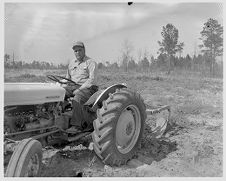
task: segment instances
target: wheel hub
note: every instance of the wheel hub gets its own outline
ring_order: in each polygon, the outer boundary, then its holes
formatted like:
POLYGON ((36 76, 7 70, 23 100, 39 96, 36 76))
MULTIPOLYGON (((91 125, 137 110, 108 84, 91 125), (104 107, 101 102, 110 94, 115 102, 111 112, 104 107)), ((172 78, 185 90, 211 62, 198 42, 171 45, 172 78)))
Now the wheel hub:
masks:
POLYGON ((116 145, 120 153, 126 153, 130 151, 134 146, 139 136, 141 125, 141 119, 139 110, 135 105, 131 105, 126 107, 122 112, 118 120, 116 128, 116 145))
POLYGON ((134 130, 133 131, 134 127, 133 123, 129 122, 126 127, 126 133, 128 136, 132 134, 134 130))
POLYGON ((38 156, 36 153, 35 155, 30 158, 32 159, 30 159, 27 167, 27 171, 25 175, 25 176, 30 177, 28 176, 33 176, 37 175, 39 168, 39 161, 38 156))

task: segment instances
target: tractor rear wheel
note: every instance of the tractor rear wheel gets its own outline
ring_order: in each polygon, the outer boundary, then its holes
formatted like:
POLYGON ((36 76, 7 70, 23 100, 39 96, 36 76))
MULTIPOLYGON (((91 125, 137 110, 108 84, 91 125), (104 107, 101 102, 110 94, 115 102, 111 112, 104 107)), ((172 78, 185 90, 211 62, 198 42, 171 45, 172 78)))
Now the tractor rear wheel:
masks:
POLYGON ((8 177, 34 177, 39 176, 41 168, 42 158, 42 146, 40 142, 36 140, 29 138, 30 139, 25 139, 20 142, 17 147, 13 153, 13 154, 8 165, 5 176, 8 177))
POLYGON ((139 94, 126 88, 121 89, 117 89, 113 94, 109 94, 108 100, 103 101, 103 104, 101 108, 97 110, 97 119, 93 121, 94 131, 92 134, 92 138, 94 143, 94 150, 98 156, 105 164, 113 166, 114 165, 118 166, 124 164, 134 156, 140 144, 143 132, 144 127, 144 123, 146 119, 146 108, 143 100, 139 94))

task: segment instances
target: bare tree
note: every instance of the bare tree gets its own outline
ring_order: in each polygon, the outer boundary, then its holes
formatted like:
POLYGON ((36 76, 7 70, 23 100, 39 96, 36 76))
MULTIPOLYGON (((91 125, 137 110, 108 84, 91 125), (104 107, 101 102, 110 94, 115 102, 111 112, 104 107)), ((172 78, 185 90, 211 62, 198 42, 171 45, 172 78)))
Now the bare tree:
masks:
POLYGON ((127 71, 128 69, 128 63, 129 61, 132 57, 131 52, 132 52, 134 48, 132 42, 131 42, 127 39, 125 39, 122 45, 122 51, 121 49, 122 53, 122 65, 124 70, 127 71))
POLYGON ((139 48, 137 52, 137 57, 138 55, 137 59, 138 57, 138 62, 141 61, 142 55, 142 50, 139 48))

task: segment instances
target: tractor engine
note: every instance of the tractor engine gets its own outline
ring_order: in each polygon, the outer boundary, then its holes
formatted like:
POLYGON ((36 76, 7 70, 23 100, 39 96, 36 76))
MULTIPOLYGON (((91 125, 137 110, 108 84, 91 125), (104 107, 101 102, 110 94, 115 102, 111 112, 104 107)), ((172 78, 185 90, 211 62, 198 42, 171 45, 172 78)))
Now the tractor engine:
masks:
POLYGON ((28 105, 12 106, 8 106, 4 108, 4 133, 6 134, 23 131, 32 130, 49 126, 51 126, 54 124, 54 120, 55 116, 60 114, 60 106, 56 103, 44 103, 46 104, 32 105, 28 105))

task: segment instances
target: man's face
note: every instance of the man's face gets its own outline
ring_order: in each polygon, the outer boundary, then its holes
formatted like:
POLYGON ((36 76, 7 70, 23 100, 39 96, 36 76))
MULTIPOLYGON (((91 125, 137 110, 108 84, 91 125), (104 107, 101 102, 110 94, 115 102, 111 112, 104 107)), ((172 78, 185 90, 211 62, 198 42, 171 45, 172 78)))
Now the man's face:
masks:
POLYGON ((77 60, 82 61, 85 55, 85 51, 83 47, 76 46, 75 48, 74 46, 74 50, 73 48, 74 52, 75 56, 76 56, 77 60))

